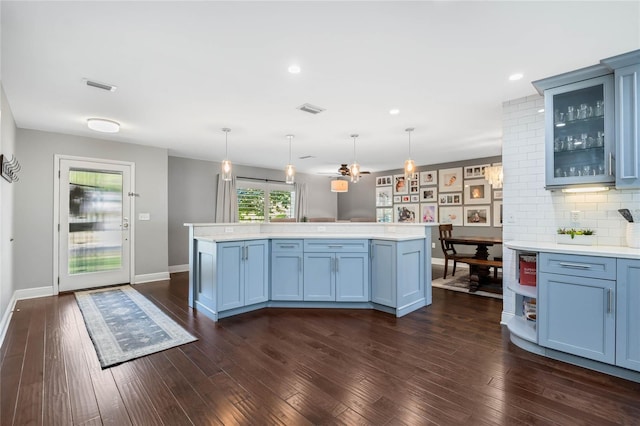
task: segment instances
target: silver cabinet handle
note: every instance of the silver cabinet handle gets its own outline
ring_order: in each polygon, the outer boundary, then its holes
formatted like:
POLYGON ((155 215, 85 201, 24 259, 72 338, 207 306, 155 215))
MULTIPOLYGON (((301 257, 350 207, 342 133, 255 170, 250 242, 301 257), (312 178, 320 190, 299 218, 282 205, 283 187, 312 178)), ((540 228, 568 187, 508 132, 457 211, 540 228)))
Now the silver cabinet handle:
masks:
POLYGON ((609 154, 609 176, 613 176, 614 172, 613 171, 613 154, 611 151, 609 154))
POLYGON ((339 258, 336 258, 335 261, 335 272, 338 272, 339 270, 339 258))
POLYGON ((328 245, 329 248, 343 248, 343 245, 328 245))
POLYGON ((301 256, 298 256, 298 266, 299 272, 302 272, 302 261, 301 256))
POLYGON ((608 289, 607 292, 607 298, 608 296, 607 305, 607 313, 611 313, 613 310, 613 291, 612 289, 608 289))
POLYGON ((582 269, 590 269, 591 267, 591 265, 585 264, 580 264, 564 262, 559 262, 559 265, 564 267, 582 269))
POLYGON ((295 246, 293 245, 281 245, 278 247, 283 248, 295 248, 295 246))

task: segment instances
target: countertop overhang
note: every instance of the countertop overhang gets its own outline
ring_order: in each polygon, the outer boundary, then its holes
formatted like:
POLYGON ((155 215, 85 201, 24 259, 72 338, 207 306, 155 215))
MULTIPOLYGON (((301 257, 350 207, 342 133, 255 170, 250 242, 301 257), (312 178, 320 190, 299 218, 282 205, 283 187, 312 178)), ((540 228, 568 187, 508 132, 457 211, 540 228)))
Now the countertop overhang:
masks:
POLYGON ((508 248, 518 250, 526 250, 540 252, 570 254, 594 256, 633 259, 640 259, 640 249, 620 246, 613 246, 595 245, 591 246, 583 245, 560 244, 548 242, 538 242, 513 240, 503 243, 508 248))

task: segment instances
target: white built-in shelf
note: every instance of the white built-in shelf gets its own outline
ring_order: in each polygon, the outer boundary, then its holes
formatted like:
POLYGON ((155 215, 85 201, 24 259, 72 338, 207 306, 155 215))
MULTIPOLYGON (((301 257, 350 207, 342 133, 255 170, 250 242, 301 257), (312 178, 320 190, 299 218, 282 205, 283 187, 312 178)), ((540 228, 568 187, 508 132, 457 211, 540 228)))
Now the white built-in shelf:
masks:
POLYGON ((533 321, 530 321, 521 316, 516 315, 508 321, 507 326, 510 332, 515 335, 525 340, 535 343, 537 343, 537 334, 535 326, 537 322, 533 321))
POLYGON ((517 294, 523 295, 532 298, 537 298, 537 286, 528 286, 522 285, 516 282, 513 283, 508 283, 507 288, 511 290, 517 294))

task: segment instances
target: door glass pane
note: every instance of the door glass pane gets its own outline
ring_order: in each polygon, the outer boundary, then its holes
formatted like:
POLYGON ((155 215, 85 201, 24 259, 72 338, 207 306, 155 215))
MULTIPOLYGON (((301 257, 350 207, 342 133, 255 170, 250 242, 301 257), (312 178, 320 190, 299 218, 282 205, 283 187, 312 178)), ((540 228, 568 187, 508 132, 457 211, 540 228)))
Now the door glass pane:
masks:
POLYGON ((69 263, 68 267, 69 275, 112 270, 121 268, 123 252, 122 241, 123 205, 122 195, 123 183, 122 173, 90 170, 72 169, 69 173, 69 263))

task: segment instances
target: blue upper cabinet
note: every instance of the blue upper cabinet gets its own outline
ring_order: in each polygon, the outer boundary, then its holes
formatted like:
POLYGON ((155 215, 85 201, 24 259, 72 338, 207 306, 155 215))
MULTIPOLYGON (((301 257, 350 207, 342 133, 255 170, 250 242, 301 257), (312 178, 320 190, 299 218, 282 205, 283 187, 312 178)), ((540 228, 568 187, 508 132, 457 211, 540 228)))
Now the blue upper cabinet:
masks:
POLYGON ((545 154, 546 160, 545 179, 546 189, 557 189, 580 185, 614 185, 615 179, 614 142, 614 112, 613 75, 607 75, 552 88, 544 91, 545 101, 545 154))
POLYGON ((624 189, 640 188, 640 69, 640 50, 631 52, 603 60, 602 62, 614 70, 615 84, 615 121, 616 143, 616 188, 624 189))
POLYGON ((640 371, 640 260, 618 259, 617 272, 618 270, 617 293, 617 317, 616 340, 616 365, 638 371, 640 371))

